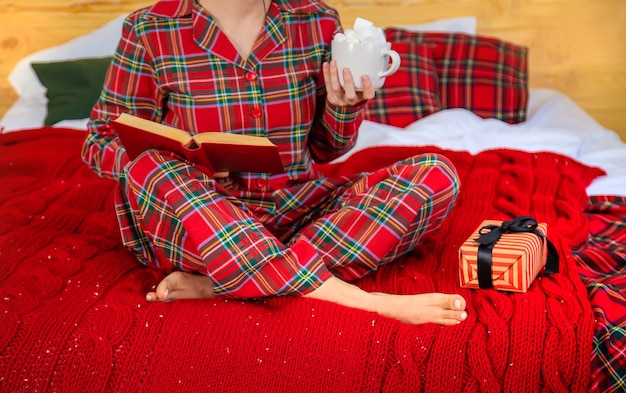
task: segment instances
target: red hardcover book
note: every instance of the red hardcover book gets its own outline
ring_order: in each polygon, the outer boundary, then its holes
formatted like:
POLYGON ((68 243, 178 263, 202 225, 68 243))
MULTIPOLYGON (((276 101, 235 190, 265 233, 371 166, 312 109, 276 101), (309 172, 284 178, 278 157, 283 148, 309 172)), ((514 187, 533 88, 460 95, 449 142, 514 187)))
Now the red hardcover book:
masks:
POLYGON ((244 172, 267 173, 284 173, 284 168, 277 147, 268 138, 246 135, 217 132, 205 132, 194 135, 182 130, 124 113, 112 121, 112 125, 120 139, 130 159, 134 159, 144 151, 151 149, 171 151, 180 155, 189 161, 211 169, 215 172, 244 172))

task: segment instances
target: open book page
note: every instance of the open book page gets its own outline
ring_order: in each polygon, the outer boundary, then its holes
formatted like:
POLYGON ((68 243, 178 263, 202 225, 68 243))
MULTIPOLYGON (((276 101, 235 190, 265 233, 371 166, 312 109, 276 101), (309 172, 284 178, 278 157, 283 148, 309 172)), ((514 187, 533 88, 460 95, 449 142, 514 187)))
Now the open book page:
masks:
POLYGON ((278 149, 268 138, 246 135, 216 132, 208 132, 192 135, 185 131, 127 114, 122 114, 111 122, 131 160, 135 159, 143 152, 151 149, 164 150, 177 153, 189 161, 206 167, 214 171, 270 173, 282 173, 284 170, 278 149))

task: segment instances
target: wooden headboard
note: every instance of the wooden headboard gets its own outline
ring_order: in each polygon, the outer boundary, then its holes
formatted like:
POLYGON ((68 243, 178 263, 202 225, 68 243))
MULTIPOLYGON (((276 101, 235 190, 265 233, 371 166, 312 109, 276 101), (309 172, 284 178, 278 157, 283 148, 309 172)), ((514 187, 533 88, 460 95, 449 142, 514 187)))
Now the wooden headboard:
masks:
MULTIPOLYGON (((350 27, 357 16, 371 20, 380 26, 428 22, 435 19, 464 16, 477 17, 478 34, 494 36, 530 47, 530 85, 534 87, 549 87, 565 93, 604 126, 618 132, 626 142, 626 39, 626 2, 622 0, 554 0, 548 1, 502 0, 327 0, 340 11, 344 25, 350 27)), ((18 60, 33 52, 64 43, 70 39, 87 33, 120 15, 153 2, 145 0, 100 0, 96 1, 38 0, 23 2, 0 0, 0 117, 4 114, 17 97, 7 80, 7 75, 18 60)))

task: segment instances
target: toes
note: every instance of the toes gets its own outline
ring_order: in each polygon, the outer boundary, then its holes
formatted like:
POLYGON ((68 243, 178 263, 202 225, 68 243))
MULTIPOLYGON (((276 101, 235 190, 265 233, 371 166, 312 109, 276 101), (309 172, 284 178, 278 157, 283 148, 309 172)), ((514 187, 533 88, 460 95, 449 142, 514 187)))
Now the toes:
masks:
POLYGON ((215 297, 212 288, 212 283, 209 277, 176 271, 171 273, 167 276, 159 283, 154 291, 146 293, 146 298, 149 302, 156 301, 164 301, 166 302, 183 299, 206 299, 215 297))
POLYGON ((468 314, 466 310, 466 301, 462 296, 458 295, 445 295, 449 297, 446 300, 445 305, 443 304, 441 305, 445 307, 441 312, 439 323, 446 326, 457 325, 464 321, 468 318, 468 314))
POLYGON ((160 281, 155 290, 147 293, 146 295, 146 299, 148 302, 159 301, 164 301, 175 300, 170 296, 170 288, 172 285, 171 280, 172 282, 172 277, 173 273, 164 278, 164 279, 160 281))
POLYGON ((465 310, 466 306, 466 302, 464 298, 462 296, 458 295, 450 295, 448 299, 447 305, 450 310, 456 310, 461 311, 465 310))
POLYGON ((148 302, 152 302, 157 300, 157 297, 156 292, 148 292, 146 295, 146 299, 148 302))
POLYGON ((458 322, 459 323, 466 320, 468 317, 468 313, 465 311, 461 311, 463 312, 458 313, 455 316, 455 318, 458 322))
POLYGON ((445 311, 437 323, 446 326, 450 326, 457 325, 461 323, 467 319, 468 315, 466 311, 445 311))
POLYGON ((155 291, 156 297, 156 299, 162 301, 169 300, 168 297, 170 290, 169 280, 170 276, 167 276, 158 284, 155 291))
POLYGON ((439 323, 437 324, 444 326, 455 326, 460 324, 461 322, 461 321, 454 319, 445 319, 437 322, 439 323))
POLYGON ((165 291, 160 294, 158 293, 153 291, 146 294, 146 300, 149 302, 162 301, 166 301, 175 300, 171 297, 172 296, 168 297, 169 293, 168 294, 167 288, 165 291))

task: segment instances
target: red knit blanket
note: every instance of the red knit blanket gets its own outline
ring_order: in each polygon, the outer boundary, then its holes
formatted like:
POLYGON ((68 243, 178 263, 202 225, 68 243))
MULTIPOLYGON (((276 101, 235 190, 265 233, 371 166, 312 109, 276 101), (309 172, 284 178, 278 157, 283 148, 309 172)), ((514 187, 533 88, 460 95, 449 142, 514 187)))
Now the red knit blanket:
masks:
POLYGON ((321 167, 330 174, 369 170, 424 151, 444 152, 455 164, 461 176, 462 190, 456 207, 439 232, 411 254, 356 283, 365 289, 398 293, 459 292, 468 299, 469 319, 456 327, 411 326, 373 314, 310 299, 285 297, 256 301, 213 300, 147 304, 143 294, 160 279, 160 274, 139 265, 120 244, 111 198, 114 183, 94 176, 78 158, 83 134, 75 131, 45 129, 0 136, 0 384, 2 391, 117 392, 134 391, 305 392, 420 392, 536 391, 583 392, 588 389, 594 318, 569 249, 586 240, 588 230, 583 208, 588 199, 584 187, 602 172, 556 154, 496 150, 474 155, 431 148, 380 148, 359 152, 344 163, 321 167), (549 237, 560 251, 561 269, 558 274, 538 278, 526 294, 458 288, 458 247, 483 219, 504 219, 528 214, 549 225, 549 237))

